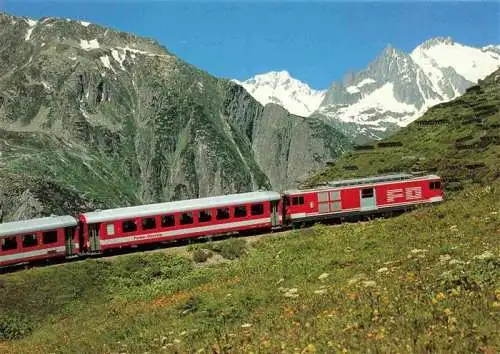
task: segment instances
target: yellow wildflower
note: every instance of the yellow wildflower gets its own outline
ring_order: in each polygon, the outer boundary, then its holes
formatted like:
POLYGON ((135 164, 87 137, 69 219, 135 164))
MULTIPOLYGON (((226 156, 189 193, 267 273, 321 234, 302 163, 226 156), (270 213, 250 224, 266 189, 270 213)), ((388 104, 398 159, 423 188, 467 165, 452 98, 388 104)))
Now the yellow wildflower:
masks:
POLYGON ((314 345, 312 344, 308 344, 302 351, 301 353, 316 353, 316 349, 314 345))

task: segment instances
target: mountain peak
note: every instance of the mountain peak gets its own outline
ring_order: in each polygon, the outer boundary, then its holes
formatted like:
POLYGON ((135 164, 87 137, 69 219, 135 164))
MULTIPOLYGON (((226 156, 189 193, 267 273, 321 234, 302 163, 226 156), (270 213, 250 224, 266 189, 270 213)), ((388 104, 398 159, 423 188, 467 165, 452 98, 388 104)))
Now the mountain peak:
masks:
POLYGON ((423 49, 428 49, 435 46, 442 44, 449 45, 454 45, 455 41, 450 37, 439 36, 439 37, 432 38, 423 42, 419 47, 423 49))
POLYGON ((379 57, 392 57, 397 58, 406 56, 407 54, 400 50, 392 46, 392 44, 387 44, 387 45, 382 52, 379 57))
POLYGON ((272 71, 265 73, 256 75, 252 78, 248 80, 247 81, 247 82, 251 80, 253 82, 270 82, 274 83, 285 84, 292 81, 296 81, 300 82, 300 81, 293 78, 288 71, 284 70, 280 70, 282 71, 272 71))
POLYGON ((427 109, 435 104, 448 101, 464 93, 466 89, 493 71, 500 66, 500 48, 493 45, 481 48, 476 48, 454 42, 450 37, 437 37, 428 40, 417 47, 410 55, 388 45, 364 71, 347 76, 343 85, 333 85, 326 95, 318 110, 329 122, 346 134, 356 138, 361 137, 381 137, 391 133, 422 115, 427 109))
POLYGON ((283 70, 279 71, 272 71, 267 74, 274 76, 281 78, 289 78, 291 77, 290 73, 286 70, 283 70))
POLYGON ((325 91, 318 91, 313 89, 305 83, 292 77, 289 72, 285 70, 273 71, 257 75, 243 82, 236 80, 233 81, 244 87, 253 97, 263 105, 270 103, 275 103, 284 107, 291 113, 302 116, 309 116, 312 112, 316 110, 324 97, 325 91))

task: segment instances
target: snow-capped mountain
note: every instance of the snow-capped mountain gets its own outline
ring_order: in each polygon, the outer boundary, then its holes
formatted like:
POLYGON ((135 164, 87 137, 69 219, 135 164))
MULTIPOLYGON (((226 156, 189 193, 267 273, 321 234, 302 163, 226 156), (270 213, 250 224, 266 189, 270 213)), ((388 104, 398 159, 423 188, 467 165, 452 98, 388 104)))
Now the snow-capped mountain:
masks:
POLYGON ((410 123, 425 113, 427 109, 435 104, 451 100, 464 93, 467 88, 475 84, 500 66, 500 46, 491 45, 483 48, 476 48, 456 43, 452 39, 439 37, 427 41, 418 46, 409 54, 400 51, 389 46, 363 71, 349 75, 341 82, 334 82, 326 94, 324 99, 314 115, 321 116, 346 134, 354 138, 381 138, 410 123))
POLYGON ((307 84, 293 78, 286 71, 274 72, 258 75, 243 82, 233 80, 241 85, 255 98, 264 105, 270 102, 279 104, 292 113, 304 116, 314 116, 323 119, 354 139, 381 138, 410 123, 425 113, 427 109, 436 104, 451 100, 464 93, 467 88, 475 84, 500 66, 500 45, 490 45, 479 49, 454 42, 451 38, 438 37, 424 42, 409 54, 389 46, 363 71, 346 75, 344 81, 334 82, 326 92, 313 90, 307 84))
POLYGON ((318 108, 324 97, 326 90, 322 91, 314 90, 305 83, 291 77, 287 71, 273 71, 268 73, 257 75, 243 82, 236 80, 232 80, 241 85, 258 101, 265 106, 268 103, 275 103, 281 105, 291 113, 302 116, 308 116, 318 108))

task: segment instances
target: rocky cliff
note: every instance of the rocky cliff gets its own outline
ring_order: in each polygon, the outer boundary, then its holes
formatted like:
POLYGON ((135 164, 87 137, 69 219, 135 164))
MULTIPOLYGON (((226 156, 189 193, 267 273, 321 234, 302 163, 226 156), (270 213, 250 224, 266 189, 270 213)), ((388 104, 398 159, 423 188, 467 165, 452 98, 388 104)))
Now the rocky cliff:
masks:
POLYGON ((153 41, 88 23, 49 18, 37 21, 0 14, 0 172, 0 209, 4 220, 24 218, 53 213, 69 213, 101 207, 109 207, 271 188, 280 189, 292 187, 312 169, 320 167, 343 151, 347 145, 345 137, 318 120, 300 118, 271 105, 263 107, 240 86, 230 81, 218 79, 184 62, 153 41))

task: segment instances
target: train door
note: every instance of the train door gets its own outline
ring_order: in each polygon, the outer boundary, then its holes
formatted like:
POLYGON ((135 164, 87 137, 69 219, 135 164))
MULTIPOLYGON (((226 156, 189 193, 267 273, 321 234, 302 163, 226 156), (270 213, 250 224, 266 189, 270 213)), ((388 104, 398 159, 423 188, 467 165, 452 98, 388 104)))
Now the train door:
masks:
POLYGON ((371 188, 362 188, 360 191, 360 209, 361 211, 368 210, 373 210, 377 208, 376 203, 376 198, 375 191, 373 187, 369 187, 371 188))
POLYGON ((329 204, 329 197, 328 192, 322 192, 318 193, 318 202, 319 212, 322 213, 327 213, 330 211, 329 204))
POLYGON ((74 233, 75 229, 72 227, 69 227, 65 228, 65 245, 66 257, 70 257, 70 256, 74 255, 74 245, 73 241, 74 233))
POLYGON ((341 191, 329 191, 331 192, 325 191, 327 192, 322 192, 318 193, 318 197, 319 213, 327 213, 332 212, 341 211, 342 207, 341 200, 341 191))
POLYGON ((277 201, 271 201, 271 222, 273 227, 275 227, 280 226, 279 217, 279 200, 275 200, 277 201))
POLYGON ((95 223, 97 224, 92 224, 88 225, 89 245, 89 251, 92 253, 99 252, 100 250, 100 244, 99 233, 100 223, 95 223))
POLYGON ((288 196, 286 195, 285 194, 282 198, 282 217, 283 223, 284 225, 288 223, 289 220, 288 219, 289 215, 287 215, 289 209, 289 205, 291 204, 288 196))

